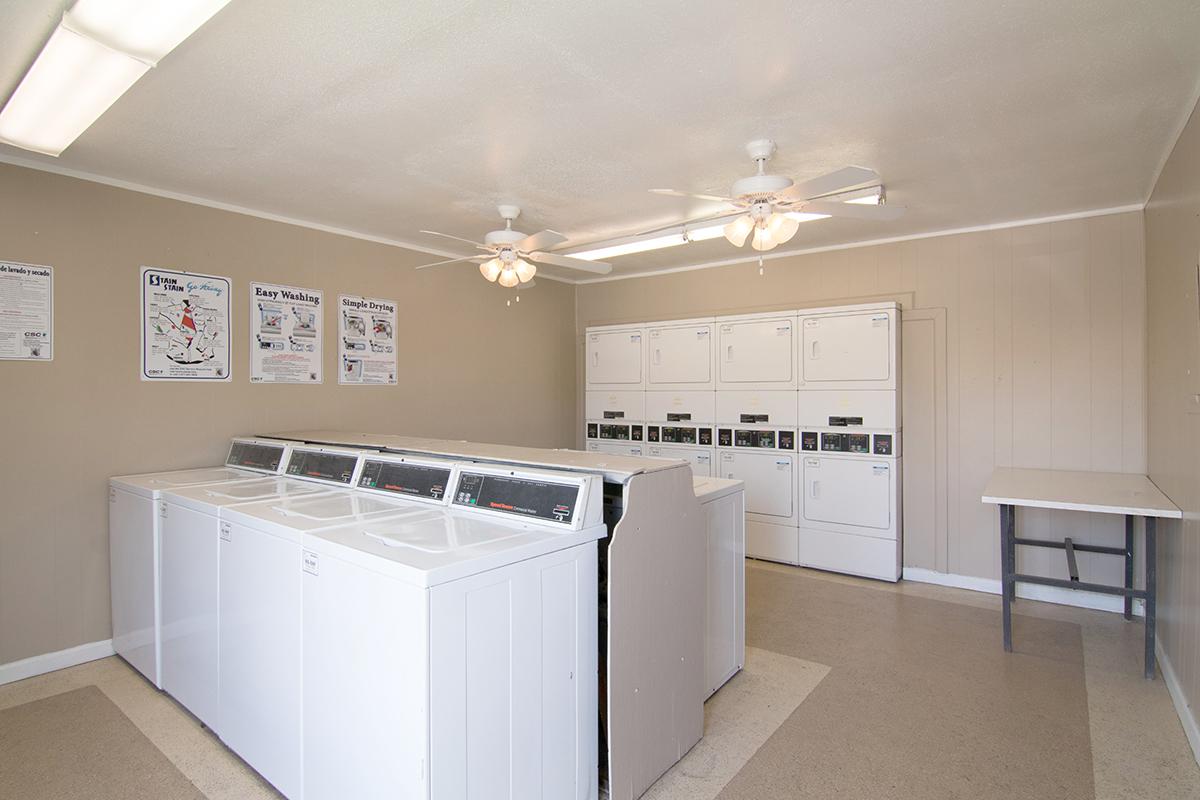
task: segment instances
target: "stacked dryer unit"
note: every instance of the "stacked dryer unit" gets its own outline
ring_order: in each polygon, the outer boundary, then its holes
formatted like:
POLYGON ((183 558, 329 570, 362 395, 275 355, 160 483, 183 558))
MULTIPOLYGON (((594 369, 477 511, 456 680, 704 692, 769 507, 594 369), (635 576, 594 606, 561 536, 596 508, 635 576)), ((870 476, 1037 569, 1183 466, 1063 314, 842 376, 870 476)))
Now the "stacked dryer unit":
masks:
POLYGON ((799 522, 799 564, 890 581, 898 581, 902 572, 900 359, 899 355, 900 313, 895 302, 800 311, 798 316, 799 340, 798 422, 800 427, 799 522))
POLYGON ((587 451, 636 456, 643 456, 646 376, 645 371, 645 332, 642 327, 620 325, 589 328, 585 337, 586 366, 585 429, 587 451))
POLYGON ((891 302, 594 328, 586 330, 587 446, 589 450, 687 459, 697 474, 745 481, 747 556, 895 581, 901 571, 901 511, 899 307, 891 302), (645 439, 619 449, 610 443, 628 428, 645 439), (645 421, 642 432, 616 424, 629 418, 645 421))
POLYGON ((714 463, 715 381, 714 319, 710 317, 650 325, 646 329, 646 369, 647 379, 645 397, 646 443, 644 454, 651 457, 683 459, 689 463, 695 477, 710 477, 714 463))

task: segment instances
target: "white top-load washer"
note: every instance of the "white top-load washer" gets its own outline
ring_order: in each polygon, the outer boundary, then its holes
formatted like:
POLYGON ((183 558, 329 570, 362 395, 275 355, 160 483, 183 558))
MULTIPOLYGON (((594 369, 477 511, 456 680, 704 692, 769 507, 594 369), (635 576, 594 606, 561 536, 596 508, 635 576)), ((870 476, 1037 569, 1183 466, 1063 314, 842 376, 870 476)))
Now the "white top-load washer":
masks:
MULTIPOLYGON (((354 472, 353 485, 360 489, 305 497, 279 496, 266 501, 222 508, 219 562, 218 713, 220 738, 287 797, 301 797, 302 753, 302 581, 302 542, 304 535, 327 528, 382 519, 403 520, 426 512, 430 504, 443 503, 454 474, 453 462, 429 457, 363 454, 354 472)), ((343 652, 341 666, 349 669, 360 655, 343 652)))
POLYGON ((218 698, 219 560, 220 539, 227 534, 221 519, 225 510, 239 504, 255 503, 274 498, 296 498, 348 491, 355 481, 359 450, 324 446, 293 445, 285 470, 286 476, 184 488, 163 492, 160 505, 162 628, 162 687, 206 725, 219 734, 218 698))
MULTIPOLYGON (((604 538, 602 477, 566 471, 460 463, 449 503, 411 516, 368 521, 303 535, 303 726, 303 794, 305 800, 350 797, 462 798, 595 798, 598 792, 597 540, 604 538)), ((295 650, 287 651, 280 662, 294 668, 295 650)))
POLYGON ((110 578, 114 651, 161 689, 161 611, 159 503, 163 491, 210 484, 257 479, 280 472, 285 464, 294 441, 237 437, 232 440, 224 466, 110 477, 109 505, 110 578))

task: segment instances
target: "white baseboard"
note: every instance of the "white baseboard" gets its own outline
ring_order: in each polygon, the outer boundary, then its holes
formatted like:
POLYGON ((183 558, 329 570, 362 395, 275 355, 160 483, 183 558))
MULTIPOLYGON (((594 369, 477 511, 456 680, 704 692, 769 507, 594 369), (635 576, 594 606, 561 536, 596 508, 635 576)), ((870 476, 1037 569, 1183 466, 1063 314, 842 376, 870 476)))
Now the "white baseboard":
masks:
MULTIPOLYGON (((1033 584, 1018 584, 1016 593, 1019 598, 1119 613, 1123 613, 1124 603, 1121 597, 1033 584)), ((903 578, 908 580, 999 595, 1001 591, 1001 580, 938 572, 922 568, 904 567, 903 578)), ((1143 600, 1135 599, 1133 607, 1134 616, 1144 616, 1143 600)))
POLYGON ((1161 638, 1156 638, 1156 654, 1159 666, 1164 682, 1171 697, 1196 761, 1200 765, 1200 726, 1192 709, 1189 705, 1172 665, 1164 650, 1161 638))
POLYGON ((78 646, 55 652, 40 655, 0 665, 0 685, 2 685, 114 655, 114 651, 111 638, 78 646))

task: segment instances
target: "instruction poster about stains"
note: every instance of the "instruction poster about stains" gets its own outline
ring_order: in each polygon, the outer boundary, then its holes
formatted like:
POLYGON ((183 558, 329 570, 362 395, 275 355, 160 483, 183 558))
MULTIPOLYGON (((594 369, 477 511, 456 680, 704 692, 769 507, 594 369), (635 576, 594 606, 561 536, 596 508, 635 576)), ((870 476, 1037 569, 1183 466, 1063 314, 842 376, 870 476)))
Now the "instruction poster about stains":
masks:
POLYGON ((322 335, 323 295, 322 291, 265 283, 251 283, 250 334, 250 379, 252 383, 283 383, 322 384, 322 335))
POLYGON ((206 381, 230 381, 230 322, 231 282, 226 278, 143 266, 141 273, 142 353, 141 380, 206 381))
POLYGON ((50 361, 53 357, 52 337, 53 329, 53 270, 49 267, 0 261, 0 359, 50 361))
POLYGON ((353 296, 339 295, 339 384, 352 385, 396 385, 397 360, 394 336, 396 317, 396 304, 392 301, 353 296))

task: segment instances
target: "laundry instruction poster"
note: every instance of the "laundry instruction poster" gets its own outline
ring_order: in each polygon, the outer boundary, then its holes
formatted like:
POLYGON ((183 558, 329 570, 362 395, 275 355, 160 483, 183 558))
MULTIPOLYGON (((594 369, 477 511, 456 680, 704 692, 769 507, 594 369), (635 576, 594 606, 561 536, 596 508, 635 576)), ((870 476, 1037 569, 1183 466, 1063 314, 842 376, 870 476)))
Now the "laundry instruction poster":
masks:
POLYGON ((141 271, 142 355, 141 380, 210 381, 230 381, 231 330, 230 323, 231 284, 228 278, 144 266, 141 271))
POLYGON ((339 341, 339 384, 352 385, 396 385, 397 360, 394 336, 396 319, 396 302, 357 296, 339 295, 338 323, 339 341))
POLYGON ((250 283, 250 379, 252 383, 283 383, 322 384, 322 320, 324 305, 322 291, 267 283, 250 283))
POLYGON ((53 357, 53 271, 51 267, 0 261, 0 359, 50 361, 53 357))

